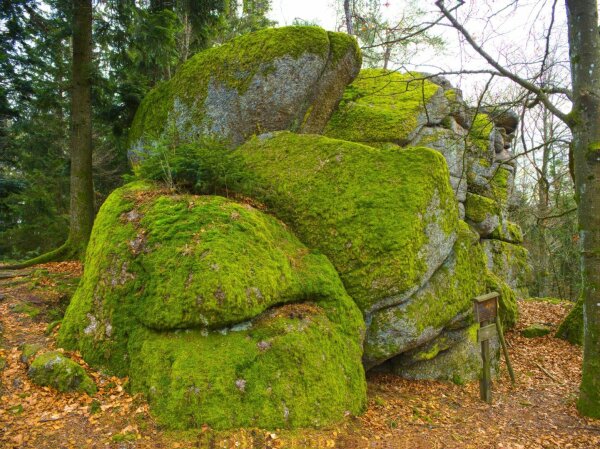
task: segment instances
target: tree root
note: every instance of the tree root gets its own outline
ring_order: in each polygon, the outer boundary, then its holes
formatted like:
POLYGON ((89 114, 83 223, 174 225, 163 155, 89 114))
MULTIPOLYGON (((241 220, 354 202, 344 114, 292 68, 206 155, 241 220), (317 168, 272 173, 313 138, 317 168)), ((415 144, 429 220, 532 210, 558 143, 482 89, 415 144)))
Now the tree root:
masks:
POLYGON ((68 240, 58 248, 31 259, 25 261, 7 265, 0 266, 0 269, 20 269, 30 267, 34 265, 50 262, 54 262, 68 260, 80 259, 82 251, 77 246, 72 244, 70 240, 68 240))

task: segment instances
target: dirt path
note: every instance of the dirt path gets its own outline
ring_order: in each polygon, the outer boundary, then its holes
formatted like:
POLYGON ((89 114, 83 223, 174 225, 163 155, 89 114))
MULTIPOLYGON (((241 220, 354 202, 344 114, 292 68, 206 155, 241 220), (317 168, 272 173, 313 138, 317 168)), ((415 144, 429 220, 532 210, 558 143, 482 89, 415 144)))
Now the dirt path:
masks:
MULTIPOLYGON (((391 375, 369 375, 369 408, 364 415, 335 428, 318 431, 288 432, 241 431, 227 434, 213 432, 209 429, 184 433, 172 433, 161 430, 152 419, 143 398, 130 396, 124 389, 126 380, 90 371, 100 390, 93 398, 83 394, 61 394, 49 388, 38 387, 29 382, 19 348, 23 343, 38 343, 49 349, 54 349, 54 330, 47 332, 47 325, 61 316, 80 275, 80 265, 73 263, 45 265, 32 270, 9 273, 0 271, 0 357, 6 364, 0 375, 0 448, 106 448, 283 447, 399 448, 422 449, 447 448, 532 448, 589 449, 600 448, 600 422, 579 417, 574 407, 580 375, 581 349, 550 336, 533 339, 522 338, 518 330, 532 323, 546 323, 555 326, 567 312, 569 304, 528 301, 520 302, 521 319, 517 329, 507 334, 518 382, 514 389, 504 374, 494 385, 494 404, 490 406, 479 402, 477 382, 462 386, 423 381, 406 381, 391 375)), ((77 354, 70 354, 85 366, 77 354)))

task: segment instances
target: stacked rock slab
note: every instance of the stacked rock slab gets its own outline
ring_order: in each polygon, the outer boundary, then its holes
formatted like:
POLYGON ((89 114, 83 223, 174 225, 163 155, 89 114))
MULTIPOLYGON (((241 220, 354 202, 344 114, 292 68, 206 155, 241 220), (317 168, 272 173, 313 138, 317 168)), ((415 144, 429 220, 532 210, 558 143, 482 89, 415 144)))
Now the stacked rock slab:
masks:
POLYGON ((473 297, 490 290, 499 290, 502 294, 501 315, 507 325, 514 324, 516 315, 514 291, 525 293, 528 280, 527 251, 520 245, 522 237, 519 227, 507 219, 514 179, 514 166, 511 161, 510 144, 519 121, 511 112, 473 111, 462 101, 461 93, 443 78, 417 73, 400 73, 376 69, 365 69, 347 88, 340 104, 324 131, 327 136, 356 141, 377 148, 399 148, 401 152, 408 146, 423 145, 444 154, 449 170, 449 177, 458 205, 459 217, 464 220, 458 228, 458 238, 453 248, 446 248, 444 262, 435 273, 418 287, 411 296, 380 310, 366 311, 367 329, 364 359, 367 368, 379 365, 410 378, 435 378, 462 381, 473 378, 479 363, 469 308, 473 297))
POLYGON ((217 139, 230 147, 222 156, 240 161, 247 182, 236 185, 237 195, 258 208, 216 196, 176 194, 144 181, 115 190, 99 211, 87 253, 84 276, 63 321, 59 340, 64 347, 80 350, 87 362, 130 377, 132 390, 145 394, 160 421, 174 428, 291 427, 327 425, 362 410, 366 399, 364 369, 381 367, 411 378, 449 379, 459 383, 477 376, 479 362, 471 298, 495 289, 502 292, 501 314, 506 323, 515 323, 516 308, 513 288, 523 288, 514 261, 521 253, 519 229, 506 220, 514 171, 508 160, 511 114, 472 113, 444 79, 370 69, 360 72, 360 54, 353 38, 312 27, 292 27, 255 32, 191 58, 171 80, 150 92, 140 107, 131 130, 132 162, 143 165, 144 155, 175 141, 207 148, 207 139, 217 139))

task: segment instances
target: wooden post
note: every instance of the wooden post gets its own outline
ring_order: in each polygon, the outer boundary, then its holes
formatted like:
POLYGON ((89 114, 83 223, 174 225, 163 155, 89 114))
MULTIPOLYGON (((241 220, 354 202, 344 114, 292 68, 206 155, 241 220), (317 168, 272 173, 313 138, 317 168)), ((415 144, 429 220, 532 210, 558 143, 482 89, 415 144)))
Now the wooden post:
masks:
POLYGON ((480 323, 480 328, 478 332, 478 340, 481 344, 481 348, 483 364, 482 374, 480 380, 480 398, 491 405, 492 400, 491 387, 491 358, 489 340, 495 335, 496 331, 495 323, 497 316, 497 302, 499 294, 495 291, 486 295, 479 296, 474 299, 474 312, 476 320, 480 323))
POLYGON ((503 331, 500 319, 499 320, 499 316, 496 320, 496 325, 500 342, 503 350, 503 352, 507 366, 508 371, 511 379, 511 382, 514 386, 515 382, 515 376, 509 356, 508 349, 504 338, 503 331))
MULTIPOLYGON (((489 404, 491 404, 492 400, 491 391, 491 363, 490 356, 489 339, 481 340, 481 349, 483 364, 483 368, 481 377, 480 382, 480 398, 489 404)), ((484 321, 479 325, 482 327, 489 325, 489 321, 484 321)))

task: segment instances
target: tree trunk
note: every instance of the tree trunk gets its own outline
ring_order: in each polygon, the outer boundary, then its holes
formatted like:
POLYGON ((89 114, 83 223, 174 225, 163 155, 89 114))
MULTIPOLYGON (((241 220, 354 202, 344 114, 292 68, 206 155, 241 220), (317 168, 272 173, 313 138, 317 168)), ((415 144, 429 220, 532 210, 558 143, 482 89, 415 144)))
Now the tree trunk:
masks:
POLYGON ((580 395, 577 405, 579 410, 583 415, 600 418, 600 40, 598 32, 597 0, 566 0, 569 38, 570 57, 574 102, 569 124, 573 134, 573 148, 576 192, 578 203, 578 215, 580 234, 582 277, 582 293, 584 304, 584 354, 582 380, 580 388, 580 395))
POLYGON ((89 240, 94 218, 94 197, 92 175, 92 131, 91 86, 92 64, 92 0, 73 0, 73 45, 71 115, 72 119, 71 136, 70 214, 70 227, 68 243, 77 255, 82 256, 89 240))
POLYGON ((351 5, 350 0, 344 0, 344 10, 346 23, 347 31, 348 34, 352 35, 356 34, 354 32, 352 17, 351 5))

